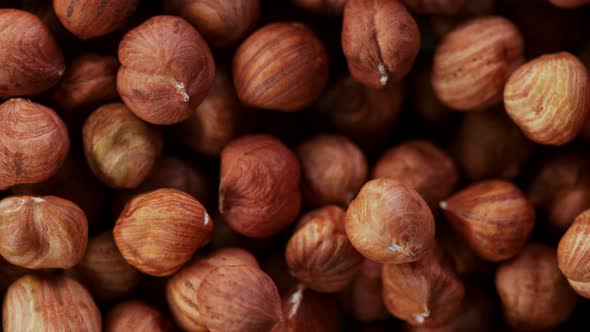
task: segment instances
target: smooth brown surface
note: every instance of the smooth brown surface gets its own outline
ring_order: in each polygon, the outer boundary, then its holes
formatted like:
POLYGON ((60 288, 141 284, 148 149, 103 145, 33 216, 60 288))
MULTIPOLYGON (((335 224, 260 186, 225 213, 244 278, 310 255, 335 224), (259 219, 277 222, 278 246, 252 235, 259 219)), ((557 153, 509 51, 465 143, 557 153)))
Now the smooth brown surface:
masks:
POLYGON ((291 274, 304 284, 315 291, 328 293, 340 291, 350 284, 358 272, 363 259, 361 255, 352 245, 347 237, 344 227, 345 219, 345 211, 336 206, 328 206, 311 211, 309 218, 303 217, 305 221, 291 237, 287 243, 285 257, 291 274))
POLYGON ((123 101, 137 116, 150 123, 161 125, 167 125, 177 123, 189 118, 195 109, 209 93, 215 76, 215 64, 208 46, 197 30, 181 17, 163 15, 152 17, 126 34, 119 44, 118 57, 121 64, 117 77, 117 89, 123 101))
POLYGON ((4 299, 2 311, 3 320, 2 324, 4 332, 31 331, 78 331, 101 332, 101 314, 87 290, 75 280, 62 276, 42 276, 26 275, 15 282, 10 286, 4 299))
POLYGON ((25 11, 12 9, 0 9, 0 98, 7 98, 21 96, 35 96, 45 91, 57 83, 65 71, 64 57, 60 48, 50 31, 38 17, 25 11))
POLYGON ((368 168, 367 161, 361 149, 350 140, 343 136, 331 135, 319 135, 311 138, 303 142, 297 149, 297 155, 301 163, 303 174, 303 197, 305 202, 312 206, 320 206, 328 204, 337 204, 341 206, 347 206, 356 195, 367 178, 368 168))
POLYGON ((300 181, 301 173, 299 162, 294 154, 276 138, 268 135, 247 135, 233 141, 223 149, 221 156, 221 164, 219 194, 219 211, 231 228, 238 233, 251 237, 268 237, 280 231, 294 221, 300 209, 301 203, 300 181))
POLYGON ((81 39, 87 39, 104 35, 109 33, 119 28, 130 15, 133 14, 140 0, 53 0, 53 8, 60 21, 68 30, 81 39))
POLYGON ((329 59, 324 46, 312 30, 303 24, 299 23, 281 23, 270 24, 258 29, 247 38, 236 51, 233 61, 233 78, 236 91, 241 102, 248 106, 281 111, 297 111, 309 105, 319 97, 327 83, 329 59))
POLYGON ((434 55, 432 75, 432 82, 435 92, 440 100, 450 108, 461 111, 470 111, 482 109, 497 104, 501 101, 505 82, 511 73, 523 60, 524 41, 522 36, 515 25, 503 17, 491 16, 473 19, 461 25, 449 33, 438 45, 434 55))
POLYGON ((204 258, 200 258, 189 264, 170 278, 166 284, 166 296, 170 310, 177 324, 182 328, 188 331, 204 332, 208 331, 206 324, 199 310, 197 298, 197 292, 204 277, 210 272, 219 267, 225 266, 248 265, 258 268, 258 263, 253 255, 243 249, 227 247, 216 251, 204 258))
POLYGON ((385 306, 394 316, 406 321, 409 325, 428 327, 439 327, 449 322, 459 314, 464 295, 464 287, 461 280, 456 276, 448 262, 443 258, 436 255, 443 255, 435 248, 435 252, 431 252, 419 261, 407 264, 399 264, 387 263, 383 265, 382 275, 383 281, 383 294, 385 306))
POLYGON ((434 246, 434 235, 435 231, 434 218, 427 204, 416 191, 402 181, 389 178, 379 178, 368 182, 364 185, 356 198, 352 201, 347 210, 346 221, 346 232, 353 246, 365 257, 381 263, 389 262, 397 264, 419 261, 434 246))
POLYGON ((16 184, 42 182, 48 179, 60 169, 70 149, 70 141, 67 130, 64 124, 54 111, 49 108, 25 99, 13 98, 0 105, 0 191, 16 184))
POLYGON ((200 202, 188 194, 175 189, 159 189, 135 197, 127 205, 117 221, 113 231, 115 241, 125 260, 143 273, 155 276, 168 276, 179 270, 210 237, 213 227, 213 221, 209 216, 200 202))
POLYGON ((343 26, 341 38, 343 51, 346 57, 349 70, 351 74, 357 81, 374 88, 381 88, 390 80, 397 81, 402 79, 410 70, 420 47, 420 32, 414 18, 398 0, 348 0, 345 5, 343 17, 343 26))
POLYGON ((557 263, 556 250, 546 245, 533 243, 527 245, 518 256, 512 260, 501 264, 496 273, 496 287, 503 305, 504 315, 508 323, 517 330, 545 330, 557 326, 568 318, 572 313, 575 307, 577 299, 576 295, 559 269, 557 263))
POLYGON ((489 180, 473 184, 456 193, 440 204, 449 222, 458 235, 479 255, 486 260, 495 261, 505 260, 516 255, 526 243, 535 223, 535 211, 533 207, 519 188, 509 182, 498 180, 489 180))
POLYGON ((88 240, 88 222, 84 213, 80 208, 70 201, 53 196, 34 197, 30 196, 11 196, 0 201, 0 250, 0 254, 9 262, 16 265, 31 269, 61 268, 66 269, 76 265, 82 258, 86 249, 88 240))
POLYGON ((83 128, 84 153, 92 171, 105 185, 115 188, 133 188, 139 186, 144 179, 149 175, 163 147, 163 138, 160 128, 147 124, 137 117, 123 103, 111 103, 103 106, 94 111, 87 119, 83 128))
POLYGON ((260 14, 260 0, 165 0, 164 5, 166 11, 184 18, 193 25, 203 36, 212 47, 226 47, 234 43, 244 37, 258 22, 260 14))
POLYGON ((590 83, 588 73, 585 67, 579 59, 567 52, 560 52, 541 56, 530 61, 517 69, 509 78, 504 89, 504 103, 508 114, 512 119, 530 139, 540 144, 557 145, 562 145, 574 139, 579 133, 586 118, 590 104, 590 83))
POLYGON ((371 174, 371 178, 375 179, 383 177, 387 177, 404 182, 416 190, 427 203, 432 211, 436 211, 438 207, 438 203, 452 193, 458 181, 459 176, 458 171, 452 158, 445 152, 428 141, 420 140, 413 140, 404 142, 385 151, 378 161, 374 164, 371 174))
POLYGON ((170 332, 174 331, 174 327, 161 312, 150 306, 140 301, 135 300, 131 300, 119 304, 112 308, 105 318, 104 328, 104 332, 127 332, 132 331, 155 332, 170 332))

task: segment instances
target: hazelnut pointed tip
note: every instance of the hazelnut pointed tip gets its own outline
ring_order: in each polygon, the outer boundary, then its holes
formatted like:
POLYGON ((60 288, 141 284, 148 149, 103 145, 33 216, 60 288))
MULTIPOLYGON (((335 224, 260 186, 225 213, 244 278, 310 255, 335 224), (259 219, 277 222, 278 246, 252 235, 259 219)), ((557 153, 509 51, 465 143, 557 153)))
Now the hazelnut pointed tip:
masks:
POLYGON ((382 86, 384 86, 387 84, 389 76, 388 75, 387 69, 385 68, 383 64, 379 64, 377 69, 380 75, 379 81, 382 86))
POLYGON ((447 202, 446 201, 442 201, 439 203, 439 207, 443 210, 446 210, 448 206, 447 202))

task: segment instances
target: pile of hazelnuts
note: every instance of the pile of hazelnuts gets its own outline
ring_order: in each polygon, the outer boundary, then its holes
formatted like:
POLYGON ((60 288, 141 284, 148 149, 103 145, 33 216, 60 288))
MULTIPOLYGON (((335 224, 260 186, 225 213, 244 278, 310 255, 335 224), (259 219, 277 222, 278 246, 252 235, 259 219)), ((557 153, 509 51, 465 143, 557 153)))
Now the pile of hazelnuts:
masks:
POLYGON ((590 293, 590 67, 590 0, 3 0, 0 6, 0 285, 2 330, 6 332, 69 331, 310 332, 402 332, 587 331, 590 293))

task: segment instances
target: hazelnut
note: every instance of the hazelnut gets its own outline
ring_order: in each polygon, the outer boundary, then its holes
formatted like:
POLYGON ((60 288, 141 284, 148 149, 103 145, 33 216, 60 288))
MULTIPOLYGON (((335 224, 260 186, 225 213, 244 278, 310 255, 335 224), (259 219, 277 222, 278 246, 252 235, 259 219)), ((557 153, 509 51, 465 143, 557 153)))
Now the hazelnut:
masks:
POLYGON ((37 196, 54 195, 68 200, 76 204, 84 211, 90 225, 97 225, 100 217, 102 217, 105 206, 105 191, 103 187, 91 172, 85 159, 82 153, 72 151, 65 160, 62 166, 56 174, 44 182, 33 184, 22 184, 16 185, 11 188, 11 192, 16 195, 24 195, 37 196))
POLYGON ((17 184, 42 182, 48 179, 57 172, 66 158, 70 147, 70 142, 67 130, 64 124, 54 111, 44 106, 22 99, 11 99, 0 105, 0 191, 17 184))
POLYGON ((315 210, 303 217, 304 224, 293 234, 287 244, 285 256, 289 269, 293 275, 310 288, 319 292, 337 292, 349 285, 356 276, 363 258, 352 245, 348 239, 345 230, 345 211, 339 207, 331 205, 315 210))
POLYGON ((482 258, 495 262, 508 259, 516 255, 524 245, 533 229, 535 218, 535 210, 521 190, 510 182, 499 180, 489 180, 476 183, 454 194, 445 201, 441 201, 440 205, 454 230, 482 258))
POLYGON ((112 56, 105 56, 93 54, 84 54, 73 59, 67 68, 62 79, 54 88, 52 92, 52 99, 60 109, 66 111, 67 117, 83 118, 82 114, 78 114, 80 109, 111 101, 118 99, 118 95, 116 87, 116 75, 119 64, 117 58, 112 56))
POLYGON ((590 267, 587 263, 590 257, 590 251, 586 249, 590 243, 588 235, 590 231, 590 210, 587 210, 576 217, 573 223, 561 239, 557 251, 557 256, 559 268, 565 276, 569 283, 578 294, 586 298, 590 298, 590 287, 588 283, 590 280, 590 267))
POLYGON ((551 230, 560 234, 564 233, 571 224, 577 215, 590 207, 590 200, 586 199, 587 195, 590 190, 590 178, 587 174, 586 170, 590 167, 590 159, 584 157, 582 154, 570 152, 558 155, 544 162, 538 172, 533 178, 529 188, 528 196, 535 207, 547 217, 546 220, 551 230))
POLYGON ((589 3, 590 3, 590 0, 549 0, 550 3, 556 6, 566 8, 573 8, 583 6, 589 3))
POLYGON ((225 266, 248 265, 258 268, 258 264, 255 257, 245 250, 237 248, 224 248, 214 252, 209 256, 204 258, 198 259, 185 267, 168 280, 166 286, 166 297, 172 314, 178 325, 185 330, 190 331, 209 331, 203 319, 202 320, 197 301, 197 292, 204 277, 210 272, 219 267, 225 266))
POLYGON ((138 117, 152 124, 164 125, 177 123, 189 118, 208 93, 213 83, 215 72, 215 64, 209 48, 197 30, 182 18, 173 16, 154 16, 130 31, 124 36, 119 45, 118 56, 121 64, 117 77, 117 89, 123 101, 138 117))
POLYGON ((57 83, 65 71, 64 57, 56 41, 50 31, 38 17, 25 11, 13 9, 0 9, 0 60, 0 98, 6 99, 17 96, 33 96, 42 93, 57 83))
POLYGON ((131 300, 119 304, 112 308, 105 318, 104 329, 105 332, 149 331, 154 332, 171 332, 175 330, 173 326, 163 315, 160 311, 138 300, 131 300))
POLYGON ((384 177, 389 177, 404 182, 417 191, 433 211, 435 210, 439 201, 447 197, 453 190, 457 184, 459 175, 455 165, 451 157, 445 152, 427 141, 419 140, 414 140, 405 142, 386 151, 384 153, 374 166, 371 176, 374 179, 384 177))
POLYGON ((31 331, 78 331, 101 332, 101 317, 100 312, 87 290, 75 280, 62 276, 44 276, 26 275, 14 282, 9 288, 5 296, 2 311, 3 320, 2 324, 4 332, 31 331))
POLYGON ((224 146, 226 145, 240 133, 241 126, 245 116, 245 111, 242 107, 238 99, 230 77, 225 72, 217 70, 212 89, 202 102, 193 112, 189 119, 178 124, 172 127, 171 131, 174 138, 194 152, 214 156, 219 156, 224 146))
POLYGON ((94 173, 104 184, 114 188, 133 188, 138 186, 150 173, 163 147, 163 138, 160 129, 145 123, 137 117, 123 103, 112 103, 100 107, 91 114, 86 121, 83 128, 83 137, 84 151, 90 167, 94 173))
POLYGON ((294 221, 300 209, 301 203, 300 180, 301 172, 299 162, 294 154, 276 138, 268 135, 249 135, 234 140, 224 148, 221 154, 221 163, 219 197, 219 210, 224 219, 233 230, 241 234, 251 237, 267 237, 277 233, 294 221))
POLYGON ((378 145, 391 135, 393 126, 401 111, 404 94, 404 87, 401 82, 392 81, 379 90, 365 86, 357 82, 352 77, 347 77, 339 82, 325 93, 317 104, 317 108, 330 126, 364 146, 371 146, 378 145))
POLYGON ((134 197, 140 194, 162 188, 170 188, 179 190, 187 193, 198 199, 206 207, 215 198, 211 193, 212 186, 206 173, 202 170, 196 167, 187 161, 172 155, 164 155, 159 158, 155 164, 151 172, 139 187, 129 190, 118 191, 115 195, 112 203, 112 213, 117 216, 121 213, 126 203, 134 197))
POLYGON ((465 332, 469 331, 490 332, 498 331, 496 319, 497 314, 494 305, 486 295, 479 289, 472 287, 466 287, 464 299, 460 311, 458 315, 448 323, 440 327, 436 328, 419 327, 408 325, 404 332, 465 332))
POLYGON ((105 232, 90 239, 85 254, 79 264, 72 269, 68 271, 72 277, 74 277, 84 284, 96 300, 101 301, 109 301, 124 297, 130 293, 136 287, 139 282, 140 276, 139 272, 126 262, 116 246, 113 236, 110 232, 105 232))
POLYGON ((282 328, 275 327, 272 332, 302 332, 311 331, 334 332, 340 331, 340 323, 338 306, 332 298, 325 294, 321 294, 307 289, 304 286, 301 285, 284 296, 282 306, 285 317, 282 328))
POLYGON ((532 144, 514 124, 504 112, 498 109, 491 109, 486 111, 470 112, 464 115, 453 141, 453 154, 467 177, 473 180, 480 180, 488 178, 497 178, 512 179, 518 175, 530 156, 532 144))
POLYGON ((269 331, 277 323, 284 320, 281 305, 281 300, 277 290, 271 278, 258 268, 250 265, 239 265, 237 266, 227 266, 219 267, 208 273, 201 282, 197 292, 197 307, 205 324, 211 331, 246 332, 269 331))
POLYGON ((359 147, 346 137, 333 135, 320 135, 307 140, 298 147, 297 154, 301 162, 303 174, 303 197, 308 204, 314 206, 320 206, 328 204, 337 204, 345 207, 356 195, 361 186, 365 183, 368 171, 367 161, 359 147))
POLYGON ((65 28, 81 39, 89 39, 107 34, 119 28, 124 22, 135 10, 139 2, 139 0, 71 0, 53 0, 53 8, 58 18, 65 28))
POLYGON ((541 144, 562 145, 572 140, 577 136, 581 129, 590 107, 590 83, 588 73, 583 63, 574 56, 566 52, 559 52, 538 57, 518 68, 509 78, 504 89, 504 103, 508 114, 512 119, 531 140, 541 144))
POLYGON ((434 56, 432 75, 432 82, 435 92, 440 100, 450 108, 460 111, 469 111, 481 109, 497 104, 501 101, 504 85, 513 69, 523 61, 523 39, 517 27, 505 18, 489 16, 473 19, 463 24, 445 36, 436 49, 434 56))
POLYGON ((380 88, 386 85, 389 79, 397 81, 402 79, 410 70, 420 47, 420 32, 415 20, 400 1, 382 0, 348 0, 345 6, 343 15, 342 32, 342 46, 351 75, 358 81, 373 88, 380 88))
POLYGON ((346 0, 291 0, 291 2, 298 6, 303 8, 311 12, 321 14, 338 16, 342 15, 346 0))
POLYGON ((359 272, 353 281, 351 287, 352 297, 351 301, 353 314, 356 319, 361 322, 370 322, 384 319, 388 317, 389 313, 383 302, 382 269, 382 264, 372 261, 368 259, 364 259, 359 272))
POLYGON ((513 259, 500 265, 496 274, 496 287, 503 305, 504 315, 509 325, 518 330, 544 330, 557 326, 571 315, 576 305, 577 297, 558 268, 556 253, 554 249, 545 244, 529 244, 513 259))
POLYGON ((193 25, 203 36, 212 47, 226 47, 234 43, 242 38, 257 24, 260 14, 260 0, 222 0, 218 1, 196 0, 167 0, 163 3, 167 12, 181 16, 193 25))
POLYGON ((402 264, 387 263, 383 265, 382 275, 383 283, 383 296, 385 305, 390 313, 411 325, 427 327, 439 327, 453 320, 459 314, 464 295, 464 287, 461 281, 454 272, 451 263, 438 248, 423 256, 422 260, 410 263, 402 264))
POLYGON ((0 228, 0 254, 10 263, 30 269, 57 268, 70 268, 79 262, 84 254, 88 240, 88 224, 85 214, 80 208, 70 201, 53 196, 34 197, 30 196, 11 196, 0 201, 0 218, 2 222, 0 228))
POLYGON ((434 218, 427 204, 417 192, 404 182, 385 177, 369 181, 361 189, 357 197, 352 201, 347 210, 345 224, 346 232, 353 246, 364 256, 372 260, 383 263, 388 262, 398 264, 419 261, 433 247, 435 229, 434 218))
POLYGON ((195 252, 210 237, 213 227, 213 223, 201 203, 190 195, 175 189, 158 189, 135 197, 127 205, 117 221, 113 231, 115 242, 127 262, 142 272, 154 276, 168 276, 179 270, 191 257, 195 252))
POLYGON ((252 107, 282 111, 297 111, 307 106, 316 100, 322 92, 328 79, 328 57, 325 47, 312 30, 300 23, 272 23, 257 30, 244 41, 236 51, 233 61, 233 75, 234 83, 239 99, 245 104, 252 107))
POLYGON ((430 23, 432 31, 437 39, 440 39, 466 21, 478 17, 492 15, 495 11, 495 4, 496 0, 480 0, 478 1, 463 1, 463 6, 460 11, 453 15, 434 15, 430 17, 430 23))
POLYGON ((459 13, 465 6, 467 1, 463 0, 403 0, 402 2, 412 11, 422 14, 426 14, 433 15, 431 14, 442 15, 451 15, 459 13))

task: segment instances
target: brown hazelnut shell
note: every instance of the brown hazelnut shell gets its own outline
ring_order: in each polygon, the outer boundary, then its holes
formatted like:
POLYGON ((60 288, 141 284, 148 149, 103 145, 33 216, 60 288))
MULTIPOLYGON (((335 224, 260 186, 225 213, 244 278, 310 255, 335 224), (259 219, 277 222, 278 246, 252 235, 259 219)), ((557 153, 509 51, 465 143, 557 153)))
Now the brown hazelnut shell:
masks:
POLYGON ((590 79, 586 68, 580 60, 571 54, 566 52, 547 54, 534 59, 519 67, 509 78, 504 89, 504 103, 506 111, 511 118, 530 139, 540 144, 557 145, 563 145, 577 137, 587 116, 590 105, 590 79))
POLYGON ((197 30, 182 18, 174 16, 154 16, 130 31, 124 36, 119 45, 118 57, 121 64, 117 77, 117 89, 123 101, 138 117, 152 124, 165 125, 177 123, 189 118, 208 93, 213 83, 215 72, 215 64, 208 46, 197 30))
POLYGON ((13 98, 0 105, 0 191, 16 184, 43 182, 58 172, 68 154, 70 147, 70 141, 66 127, 62 121, 52 109, 24 99, 13 98))
POLYGON ((277 324, 282 326, 276 326, 271 332, 335 332, 340 331, 340 318, 337 303, 328 295, 317 293, 300 285, 283 296, 282 303, 282 307, 285 317, 284 322, 277 324))
POLYGON ((268 331, 278 322, 283 320, 280 296, 271 278, 258 268, 248 265, 239 265, 237 266, 225 266, 217 268, 207 274, 200 284, 197 293, 197 305, 205 324, 211 331, 244 332, 268 331))
POLYGON ((57 85, 52 90, 52 100, 59 106, 60 110, 66 111, 67 117, 75 117, 82 107, 83 108, 101 103, 112 101, 118 98, 116 86, 116 77, 119 64, 117 58, 113 56, 106 56, 94 54, 84 54, 73 59, 68 65, 63 77, 57 85))
POLYGON ((411 15, 400 1, 380 0, 348 0, 344 8, 341 40, 343 49, 351 75, 358 81, 373 88, 380 88, 386 85, 389 80, 401 80, 410 70, 420 47, 420 32, 417 24, 411 15))
POLYGON ((525 244, 533 228, 535 220, 535 210, 521 190, 512 183, 500 180, 489 180, 473 184, 454 194, 445 201, 441 202, 440 205, 454 230, 480 257, 492 261, 500 261, 508 259, 516 255, 525 244))
POLYGON ((576 307, 577 297, 558 267, 555 249, 543 244, 532 243, 527 245, 515 258, 500 265, 496 273, 496 287, 503 305, 504 315, 509 325, 518 330, 545 330, 557 326, 568 318, 576 307))
POLYGON ((564 233, 571 224, 576 216, 590 207, 590 200, 586 199, 590 189, 590 177, 586 171, 590 165, 590 159, 586 158, 581 151, 575 151, 557 155, 543 162, 540 169, 533 178, 529 187, 528 196, 530 200, 538 210, 546 216, 551 230, 559 234, 564 233))
POLYGON ((419 261, 405 264, 399 264, 387 263, 383 265, 382 275, 383 283, 383 295, 385 306, 395 316, 405 321, 410 325, 426 327, 440 327, 450 322, 459 314, 464 295, 464 285, 454 272, 451 264, 441 251, 437 247, 436 252, 430 252, 419 261))
POLYGON ((104 232, 90 239, 85 253, 82 259, 77 265, 67 272, 86 286, 89 291, 97 301, 109 301, 121 298, 132 292, 138 284, 140 280, 140 274, 137 270, 127 263, 119 251, 117 247, 111 232, 104 232))
POLYGON ((368 259, 364 259, 358 274, 351 284, 351 289, 352 297, 351 301, 352 305, 352 313, 356 320, 363 322, 371 322, 385 319, 390 315, 384 304, 383 297, 382 270, 382 264, 372 261, 368 259))
POLYGON ((2 310, 2 324, 4 331, 78 331, 101 332, 101 315, 99 310, 87 290, 76 281, 64 276, 44 276, 26 275, 14 282, 9 288, 4 299, 2 310))
POLYGON ((224 148, 221 154, 221 164, 219 194, 219 210, 225 221, 234 231, 247 236, 260 238, 270 236, 280 231, 294 221, 300 209, 301 203, 300 181, 301 173, 299 162, 294 154, 276 138, 268 135, 248 135, 234 140, 224 148))
POLYGON ((507 19, 501 17, 489 16, 470 20, 450 32, 438 45, 434 55, 432 75, 432 84, 439 99, 450 108, 460 111, 469 111, 481 109, 498 104, 502 99, 502 93, 508 77, 515 67, 523 61, 523 38, 517 27, 507 19))
POLYGON ((87 119, 83 128, 83 140, 85 156, 93 173, 107 186, 115 188, 133 188, 139 186, 144 179, 149 175, 163 147, 163 137, 160 129, 144 122, 136 116, 123 103, 112 103, 103 106, 94 111, 87 119))
POLYGON ((69 268, 77 264, 82 258, 86 250, 88 239, 88 222, 84 213, 80 208, 70 201, 53 196, 34 197, 30 196, 11 196, 0 201, 0 218, 2 222, 0 226, 0 254, 10 263, 30 269, 59 268, 69 268))
POLYGON ((104 328, 104 332, 121 332, 134 331, 157 332, 171 332, 175 330, 170 321, 158 310, 138 300, 129 300, 113 307, 105 317, 104 328))
POLYGON ((586 210, 577 217, 567 231, 560 240, 557 251, 557 256, 559 268, 575 291, 580 295, 586 298, 590 298, 590 265, 587 263, 590 262, 590 251, 587 249, 590 244, 588 233, 590 235, 590 210, 586 210))
POLYGON ((444 151, 440 149, 428 141, 420 140, 407 141, 385 151, 373 167, 371 178, 389 177, 404 182, 416 190, 427 203, 434 212, 439 202, 448 196, 454 189, 458 181, 459 176, 458 171, 452 158, 444 151))
POLYGON ((196 0, 166 0, 164 3, 165 10, 173 14, 181 16, 193 25, 203 36, 212 47, 226 47, 234 43, 244 37, 258 22, 260 14, 260 0, 222 0, 218 1, 196 0))
POLYGON ((212 89, 202 102, 193 112, 190 118, 176 125, 171 128, 172 136, 178 141, 193 151, 197 153, 213 156, 219 156, 224 146, 226 145, 240 133, 243 127, 241 122, 245 120, 247 110, 244 110, 238 99, 231 79, 224 71, 217 70, 212 89))
POLYGON ((53 8, 60 21, 68 30, 81 39, 89 39, 107 34, 119 28, 130 15, 133 14, 140 0, 57 0, 53 0, 53 8))
POLYGON ((590 3, 590 0, 549 0, 550 3, 556 6, 564 8, 574 8, 582 6, 587 4, 590 3))
POLYGON ((117 221, 113 231, 115 241, 122 255, 128 263, 144 273, 155 276, 168 276, 179 270, 189 260, 199 247, 207 241, 213 229, 213 222, 199 201, 190 195, 178 190, 165 188, 156 190, 136 196, 127 205, 117 221))
POLYGON ((233 61, 233 78, 236 91, 241 102, 248 106, 281 111, 297 111, 311 104, 320 96, 328 80, 328 66, 329 60, 325 47, 312 30, 303 24, 279 22, 270 24, 258 29, 245 40, 236 51, 233 61))
POLYGON ((363 147, 381 145, 382 141, 391 135, 393 126, 401 111, 404 98, 404 85, 400 82, 392 81, 380 89, 371 88, 357 82, 350 76, 338 82, 321 97, 316 107, 327 123, 337 131, 351 138, 363 147))
POLYGON ((291 273, 303 283, 315 291, 328 293, 340 291, 350 284, 356 275, 362 262, 363 258, 348 240, 344 227, 345 219, 345 211, 339 207, 331 205, 312 211, 313 216, 308 217, 304 224, 300 226, 288 241, 286 249, 285 257, 291 273))
POLYGON ((226 266, 247 265, 258 267, 257 259, 251 254, 243 249, 235 248, 224 248, 214 252, 207 257, 198 259, 185 267, 168 280, 166 286, 166 296, 170 310, 177 324, 182 328, 188 331, 200 331, 204 332, 208 331, 205 321, 201 317, 197 301, 197 292, 204 277, 210 272, 219 267, 226 266))
POLYGON ((413 262, 421 259, 433 247, 435 229, 434 218, 427 204, 415 190, 403 182, 389 178, 379 178, 368 182, 362 187, 357 197, 352 201, 347 210, 345 226, 347 235, 355 248, 364 256, 372 260, 383 263, 388 262, 395 264, 413 262))
POLYGON ((496 109, 466 113, 453 140, 452 150, 456 160, 468 178, 476 181, 488 178, 498 178, 511 179, 517 176, 528 160, 531 152, 532 144, 522 133, 519 129, 502 110, 496 109))
POLYGON ((35 96, 45 91, 57 83, 62 76, 65 70, 64 58, 62 52, 52 34, 45 24, 36 16, 28 12, 15 9, 0 9, 0 54, 0 98, 5 99, 18 96, 35 96))
POLYGON ((344 136, 330 135, 320 135, 304 141, 297 149, 297 155, 301 163, 303 174, 303 198, 310 206, 320 206, 328 204, 336 204, 346 207, 366 181, 368 170, 367 160, 359 147, 344 136))

